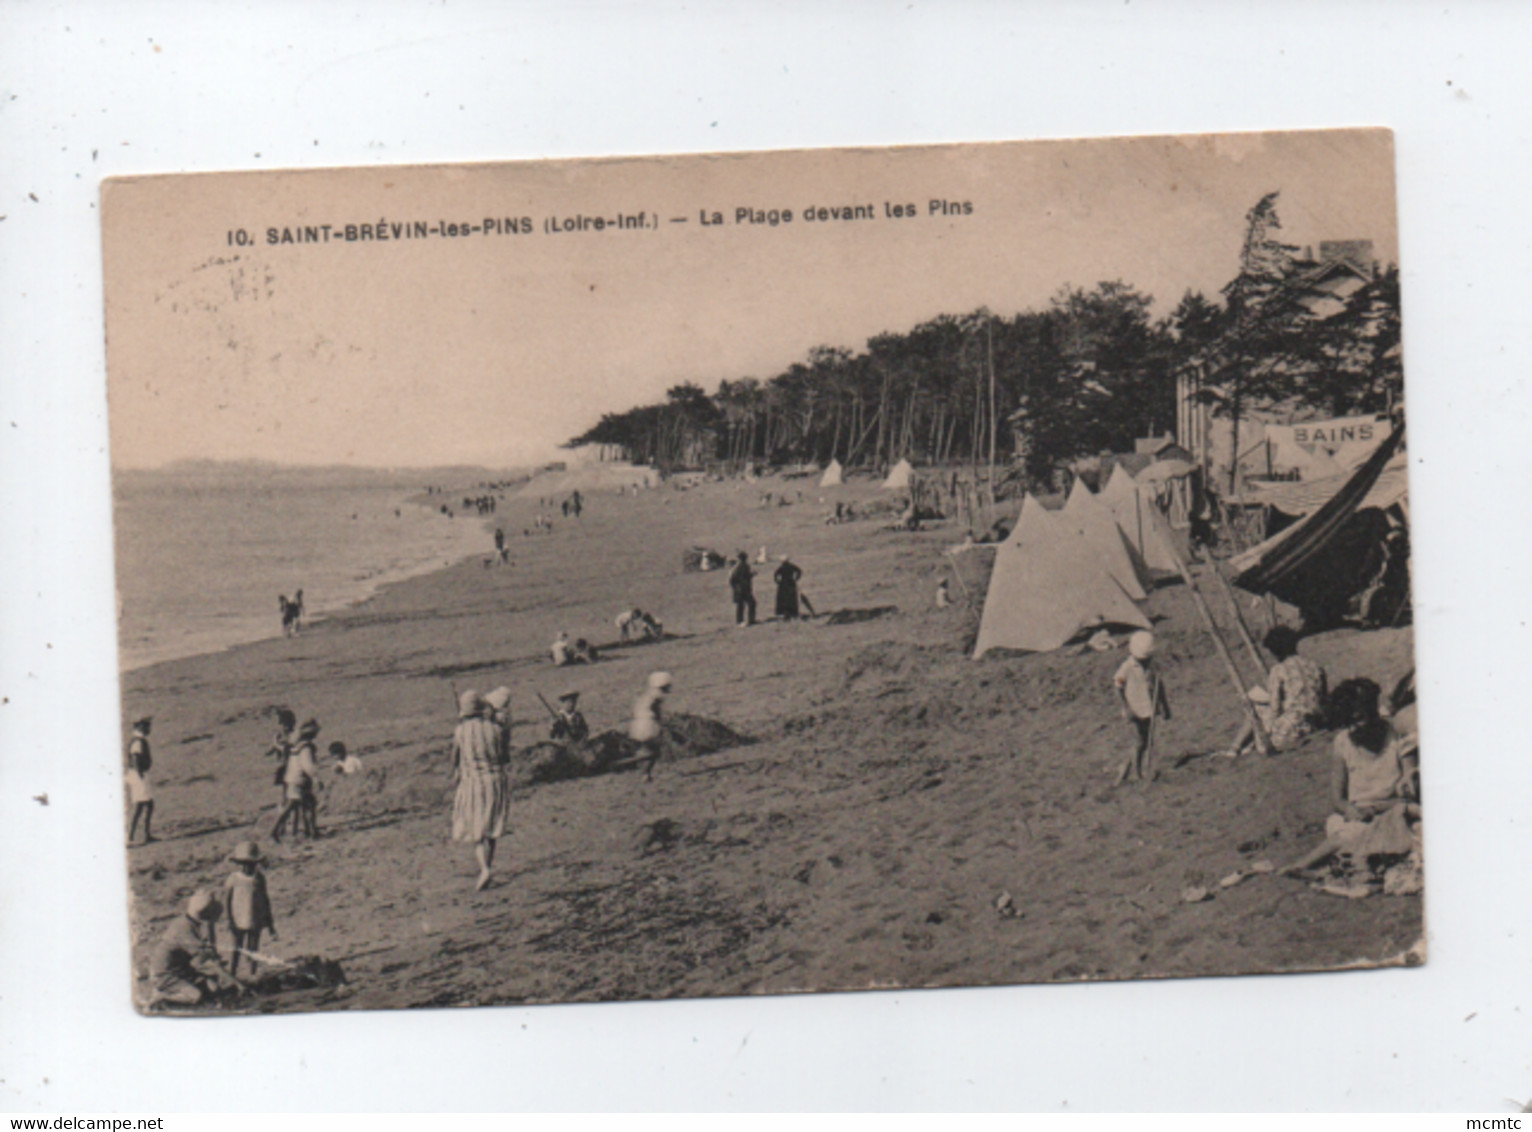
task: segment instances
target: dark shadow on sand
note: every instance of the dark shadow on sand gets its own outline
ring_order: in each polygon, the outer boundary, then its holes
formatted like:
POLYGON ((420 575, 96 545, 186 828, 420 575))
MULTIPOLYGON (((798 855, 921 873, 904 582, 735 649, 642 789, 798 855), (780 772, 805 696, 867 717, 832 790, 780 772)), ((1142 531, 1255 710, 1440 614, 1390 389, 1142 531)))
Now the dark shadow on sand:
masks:
POLYGON ((828 625, 841 625, 858 624, 897 614, 898 606, 886 605, 884 606, 839 609, 823 616, 822 620, 828 625))

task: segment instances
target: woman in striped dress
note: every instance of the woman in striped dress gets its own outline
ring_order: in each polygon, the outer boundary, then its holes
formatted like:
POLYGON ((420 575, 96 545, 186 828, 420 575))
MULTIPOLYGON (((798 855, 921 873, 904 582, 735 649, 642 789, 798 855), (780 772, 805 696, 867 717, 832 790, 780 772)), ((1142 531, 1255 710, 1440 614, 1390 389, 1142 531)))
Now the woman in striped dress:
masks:
POLYGON ((489 884, 496 842, 505 832, 509 806, 509 792, 504 771, 506 756, 504 733, 487 715, 485 703, 476 691, 466 691, 459 699, 460 718, 453 737, 453 771, 457 784, 453 813, 453 840, 474 843, 480 872, 475 890, 482 890, 489 884))

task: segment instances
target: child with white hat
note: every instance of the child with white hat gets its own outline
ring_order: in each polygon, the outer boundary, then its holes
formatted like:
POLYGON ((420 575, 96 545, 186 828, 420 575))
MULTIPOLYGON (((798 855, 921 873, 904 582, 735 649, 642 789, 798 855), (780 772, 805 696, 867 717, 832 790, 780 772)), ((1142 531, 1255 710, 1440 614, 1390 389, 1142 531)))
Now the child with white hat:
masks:
POLYGON ((633 716, 628 736, 639 746, 633 761, 645 763, 647 780, 652 778, 653 769, 661 754, 663 730, 663 702, 672 685, 672 677, 667 672, 654 672, 649 676, 645 692, 635 701, 633 716))
POLYGON ((1136 780, 1143 780, 1146 759, 1150 749, 1156 716, 1171 719, 1170 708, 1163 684, 1151 666, 1156 641, 1152 633, 1138 630, 1129 639, 1129 657, 1119 668, 1114 677, 1114 688, 1120 702, 1123 718, 1134 725, 1137 738, 1134 752, 1121 768, 1116 780, 1119 784, 1131 776, 1136 780))
POLYGON ((157 943, 150 957, 151 1004, 198 1005, 221 984, 232 977, 218 956, 214 924, 222 915, 223 905, 212 893, 205 889, 195 892, 189 899, 184 913, 169 924, 157 943))

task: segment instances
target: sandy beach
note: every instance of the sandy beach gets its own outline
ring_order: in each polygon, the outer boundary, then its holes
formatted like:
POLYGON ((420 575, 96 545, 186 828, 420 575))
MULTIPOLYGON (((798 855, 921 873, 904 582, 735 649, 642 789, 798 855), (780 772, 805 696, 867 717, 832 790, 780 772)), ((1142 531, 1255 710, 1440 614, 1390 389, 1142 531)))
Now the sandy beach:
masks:
MULTIPOLYGON (((825 491, 807 479, 588 495, 585 515, 528 538, 537 498, 509 493, 493 520, 509 533, 513 565, 488 567, 478 559, 398 584, 301 634, 125 673, 124 716, 154 715, 157 843, 128 850, 137 1000, 147 999, 147 947, 194 889, 223 880, 235 842, 253 836, 269 856, 268 878, 281 939, 262 948, 279 957, 318 956, 341 962, 346 985, 246 1001, 241 1010, 287 1010, 596 1000, 1283 971, 1407 961, 1424 936, 1419 896, 1340 900, 1296 880, 1261 875, 1221 890, 1218 880, 1261 859, 1284 865, 1319 839, 1328 810, 1329 735, 1277 758, 1195 759, 1177 769, 1176 757, 1225 747, 1240 723, 1239 705, 1181 584, 1150 594, 1174 718, 1159 734, 1161 778, 1149 786, 1113 787, 1112 773, 1131 743, 1110 688, 1122 651, 969 658, 991 553, 964 555, 971 602, 939 611, 931 599, 954 531, 888 532, 875 519, 828 527, 821 499, 865 502, 881 494, 866 480, 825 491), (534 695, 579 691, 593 730, 622 727, 649 671, 675 675, 670 711, 721 722, 750 740, 708 755, 662 761, 651 782, 631 773, 519 785, 492 887, 476 894, 472 847, 450 842, 449 741, 455 719, 454 690, 510 685, 517 747, 547 737, 547 717, 534 695), (274 704, 321 720, 320 750, 337 738, 362 758, 368 773, 327 790, 318 842, 270 842, 277 795, 268 759, 274 704), (683 571, 682 552, 694 545, 771 554, 755 585, 763 618, 771 611, 770 569, 790 551, 819 618, 736 629, 724 573, 683 571), (596 666, 553 669, 546 648, 558 631, 614 645, 614 615, 631 604, 656 612, 668 633, 661 643, 607 648, 596 666), (791 506, 758 507, 761 490, 784 490, 791 506), (1191 884, 1213 890, 1203 904, 1181 900, 1191 884), (1018 914, 996 912, 1003 892, 1018 914)), ((1411 630, 1337 631, 1304 641, 1303 652, 1327 666, 1331 683, 1365 673, 1386 687, 1412 665, 1411 630)))

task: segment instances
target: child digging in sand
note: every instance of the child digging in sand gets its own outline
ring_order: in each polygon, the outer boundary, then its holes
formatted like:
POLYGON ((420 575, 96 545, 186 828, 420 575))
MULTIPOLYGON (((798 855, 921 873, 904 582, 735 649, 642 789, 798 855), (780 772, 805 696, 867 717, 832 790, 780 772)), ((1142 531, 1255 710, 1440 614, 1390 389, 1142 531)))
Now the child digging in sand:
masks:
POLYGON ((1129 657, 1120 667, 1114 677, 1114 688, 1120 702, 1123 718, 1134 725, 1137 737, 1134 753, 1125 761, 1115 781, 1120 784, 1130 777, 1140 781, 1144 778, 1146 758, 1150 749, 1156 715, 1168 720, 1172 717, 1163 684, 1150 665, 1156 642, 1150 632, 1138 631, 1129 640, 1129 657))
POLYGON ((237 847, 229 859, 238 866, 225 883, 222 898, 228 912, 232 941, 232 948, 229 965, 230 973, 237 977, 241 953, 248 957, 253 972, 257 962, 254 956, 259 950, 262 932, 269 929, 273 939, 278 939, 264 874, 259 867, 263 859, 255 841, 243 841, 237 847))

